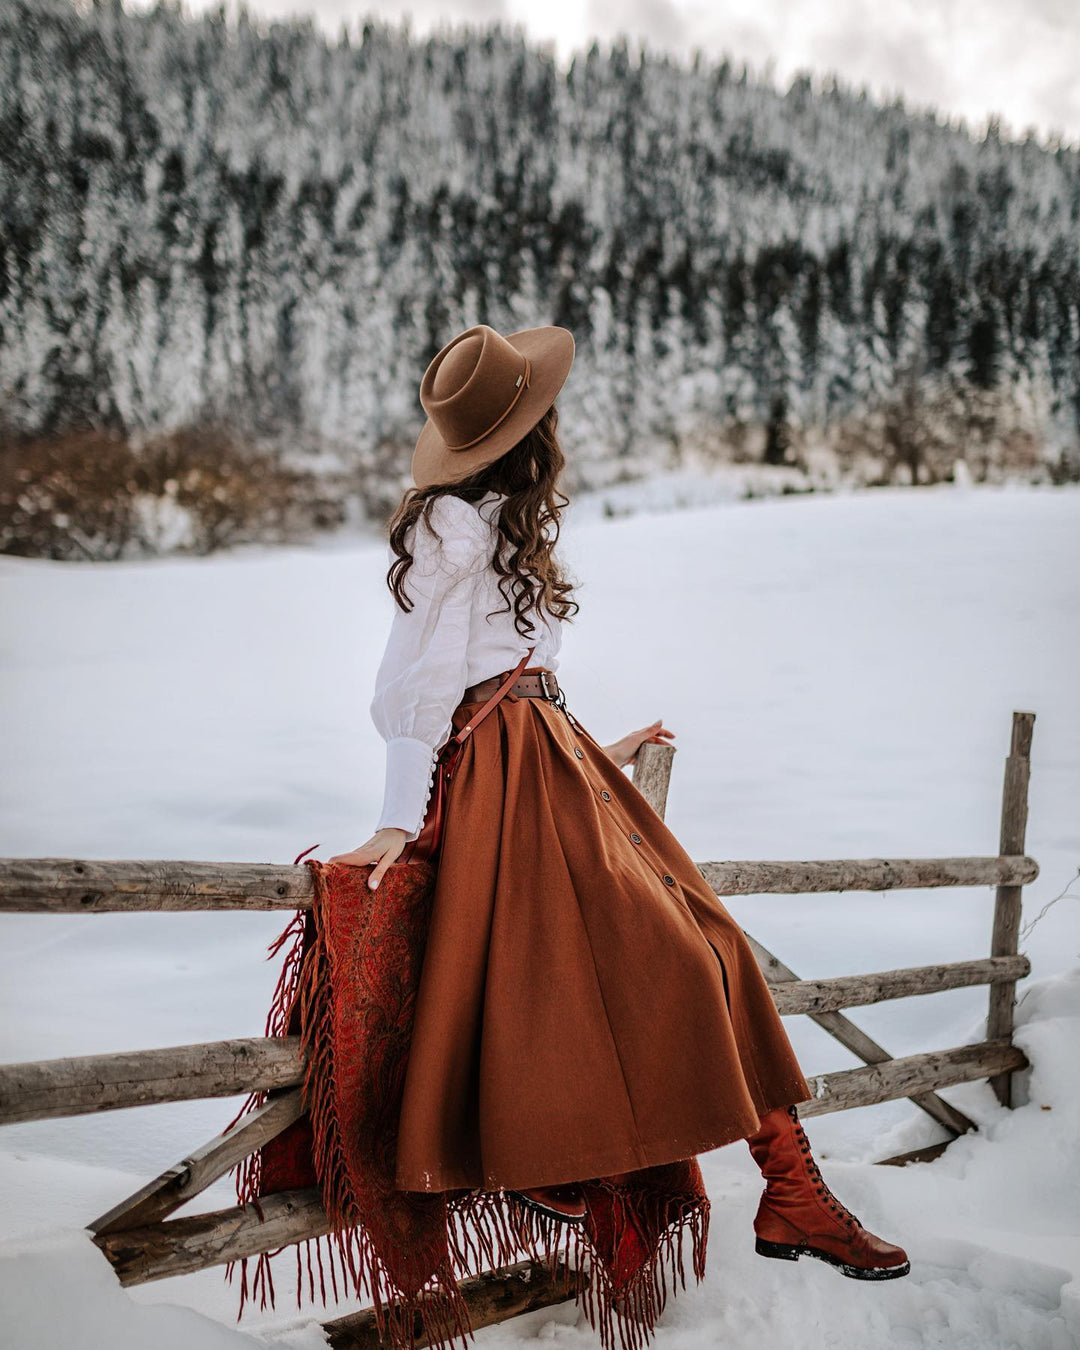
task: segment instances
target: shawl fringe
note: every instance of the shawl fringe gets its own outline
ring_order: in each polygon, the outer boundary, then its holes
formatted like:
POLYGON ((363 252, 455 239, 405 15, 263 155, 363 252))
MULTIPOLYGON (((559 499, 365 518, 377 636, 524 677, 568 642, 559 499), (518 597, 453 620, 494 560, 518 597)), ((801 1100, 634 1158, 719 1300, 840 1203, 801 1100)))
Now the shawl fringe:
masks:
MULTIPOLYGON (((261 1197, 286 1185, 268 1185, 264 1154, 292 1134, 284 1170, 294 1185, 317 1184, 330 1226, 328 1234, 295 1242, 297 1308, 328 1297, 370 1300, 380 1339, 394 1350, 412 1350, 419 1345, 451 1350, 475 1335, 460 1279, 530 1259, 558 1279, 609 1350, 645 1350, 671 1291, 686 1287, 683 1242, 688 1230, 691 1238, 691 1269, 698 1283, 704 1278, 710 1205, 696 1159, 582 1182, 589 1211, 584 1225, 566 1225, 518 1205, 504 1191, 393 1192, 393 1201, 416 1213, 417 1230, 376 1236, 370 1215, 359 1208, 341 1115, 342 1097, 336 1072, 335 998, 345 996, 345 976, 329 910, 347 872, 366 889, 370 868, 335 867, 310 860, 316 890, 311 911, 299 911, 269 948, 269 959, 285 953, 265 1026, 268 1038, 299 1034, 307 1064, 301 1090, 308 1114, 234 1168, 238 1203, 253 1206, 262 1219, 261 1197), (436 1243, 412 1240, 434 1225, 440 1233, 436 1243)), ((224 1274, 231 1284, 240 1266, 238 1321, 249 1299, 263 1310, 277 1306, 271 1263, 283 1248, 228 1263, 224 1274)), ((404 1062, 387 1054, 375 1082, 387 1093, 389 1113, 399 1104, 404 1062)), ((393 1149, 379 1158, 361 1158, 365 1180, 374 1178, 374 1192, 389 1190, 393 1149)), ((250 1094, 223 1134, 272 1097, 264 1091, 250 1094)), ((421 881, 433 892, 434 869, 422 863, 407 865, 411 884, 421 881)), ((430 906, 405 903, 412 929, 425 926, 430 906)), ((411 1029, 412 989, 408 990, 407 1031, 411 1029)), ((396 1116, 393 1121, 388 1144, 396 1143, 396 1116)))

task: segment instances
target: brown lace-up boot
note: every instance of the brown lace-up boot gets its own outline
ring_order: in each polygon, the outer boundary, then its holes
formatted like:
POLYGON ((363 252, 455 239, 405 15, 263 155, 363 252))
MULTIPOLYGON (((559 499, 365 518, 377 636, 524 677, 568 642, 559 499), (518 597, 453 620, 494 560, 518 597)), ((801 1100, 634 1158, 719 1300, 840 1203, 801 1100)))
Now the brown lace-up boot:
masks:
POLYGON ((817 1257, 839 1268, 845 1276, 861 1279, 892 1279, 908 1274, 911 1266, 904 1250, 875 1236, 836 1198, 825 1183, 814 1160, 795 1105, 773 1109, 760 1119, 758 1131, 747 1137, 748 1146, 766 1181, 754 1222, 757 1254, 778 1259, 797 1260, 803 1254, 817 1257))

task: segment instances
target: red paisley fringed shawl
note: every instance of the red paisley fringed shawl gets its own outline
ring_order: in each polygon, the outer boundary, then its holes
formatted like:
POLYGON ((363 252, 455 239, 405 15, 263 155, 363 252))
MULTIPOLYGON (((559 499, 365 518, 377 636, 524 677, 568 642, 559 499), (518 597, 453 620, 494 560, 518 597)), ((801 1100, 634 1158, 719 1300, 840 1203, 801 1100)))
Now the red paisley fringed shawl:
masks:
MULTIPOLYGON (((530 1257, 555 1269, 575 1241, 590 1278, 575 1282, 575 1297, 608 1350, 617 1330, 622 1350, 637 1350, 650 1339, 671 1285, 686 1286, 682 1247, 683 1230, 691 1232, 693 1273, 703 1279, 710 1207, 696 1158, 602 1178, 582 1179, 589 1213, 580 1229, 549 1221, 515 1204, 501 1191, 404 1192, 394 1186, 396 1138, 417 991, 435 888, 434 866, 426 862, 390 866, 375 892, 367 884, 372 868, 307 861, 315 885, 312 909, 298 914, 270 950, 286 954, 267 1025, 267 1036, 300 1035, 307 1063, 303 1092, 308 1113, 237 1167, 237 1193, 243 1205, 275 1192, 318 1186, 329 1221, 329 1236, 296 1244, 299 1307, 306 1282, 310 1297, 326 1300, 327 1272, 334 1297, 370 1297, 380 1337, 394 1350, 410 1350, 418 1341, 446 1350, 473 1333, 459 1278, 530 1257)), ((262 1254, 249 1281, 247 1258, 242 1263, 240 1312, 249 1296, 275 1304, 269 1252, 262 1254)), ((264 1103, 267 1093, 250 1097, 239 1118, 264 1103)))

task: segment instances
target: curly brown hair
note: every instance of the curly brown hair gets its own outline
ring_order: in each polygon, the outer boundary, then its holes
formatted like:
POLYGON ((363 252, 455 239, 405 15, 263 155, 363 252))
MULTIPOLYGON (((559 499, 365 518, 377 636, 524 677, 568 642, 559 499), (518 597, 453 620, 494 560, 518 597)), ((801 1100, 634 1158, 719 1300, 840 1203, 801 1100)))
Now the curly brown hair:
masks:
POLYGON ((560 620, 568 620, 581 608, 572 597, 573 584, 553 554, 560 530, 560 511, 570 501, 557 485, 566 460, 557 435, 558 411, 554 403, 534 427, 509 451, 471 475, 449 483, 409 489, 387 525, 390 545, 396 556, 387 573, 387 583, 400 607, 407 612, 413 607, 404 589, 405 578, 414 559, 406 544, 407 533, 423 514, 427 526, 437 535, 430 518, 437 498, 452 495, 474 504, 491 490, 506 496, 497 519, 497 538, 491 561, 507 608, 513 610, 516 630, 524 636, 531 637, 535 626, 527 614, 542 607, 560 620), (501 556, 508 545, 506 561, 501 556))

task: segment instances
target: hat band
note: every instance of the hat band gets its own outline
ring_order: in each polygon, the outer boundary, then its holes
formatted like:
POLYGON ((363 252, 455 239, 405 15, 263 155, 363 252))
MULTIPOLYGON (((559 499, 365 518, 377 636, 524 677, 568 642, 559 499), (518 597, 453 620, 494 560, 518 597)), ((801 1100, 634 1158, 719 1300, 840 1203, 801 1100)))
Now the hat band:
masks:
POLYGON ((453 451, 464 450, 474 445, 487 436, 501 424, 514 408, 522 393, 530 385, 531 365, 528 356, 523 356, 524 364, 523 376, 519 376, 516 390, 509 404, 500 416, 480 434, 467 442, 455 445, 446 445, 446 449, 453 451))

